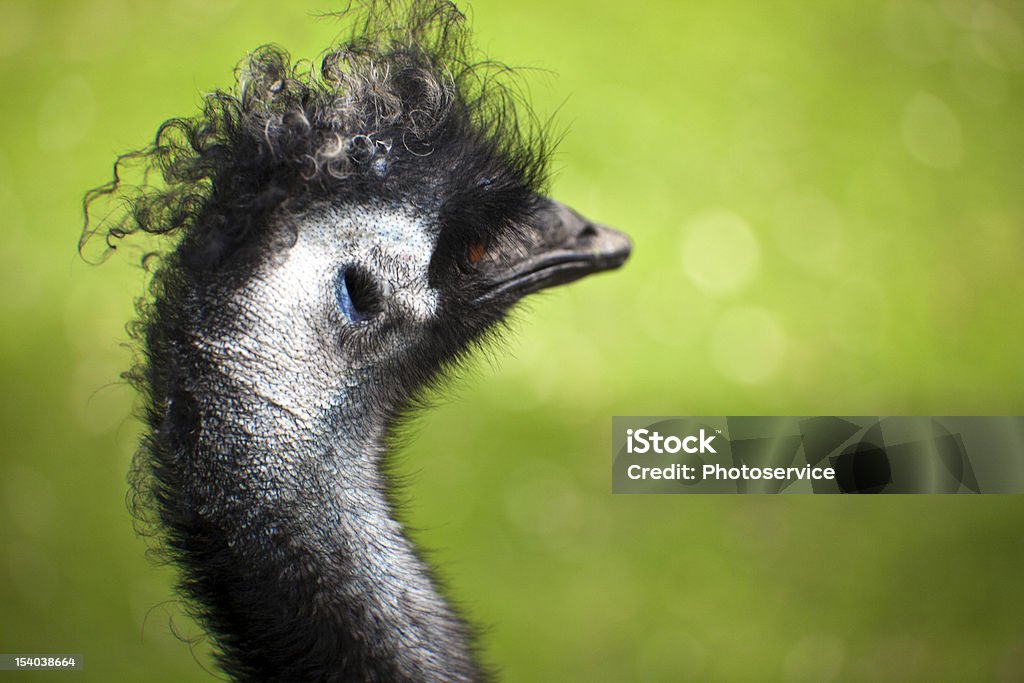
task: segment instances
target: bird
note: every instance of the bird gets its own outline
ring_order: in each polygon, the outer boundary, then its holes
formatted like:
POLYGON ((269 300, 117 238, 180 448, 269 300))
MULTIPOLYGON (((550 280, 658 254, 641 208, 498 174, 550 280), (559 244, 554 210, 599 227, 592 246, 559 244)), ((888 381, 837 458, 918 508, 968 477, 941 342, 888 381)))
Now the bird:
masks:
POLYGON ((141 390, 145 431, 129 476, 129 504, 139 523, 180 571, 179 593, 212 640, 219 668, 241 681, 493 681, 479 655, 475 632, 444 596, 433 570, 397 520, 394 487, 387 465, 403 421, 423 407, 425 396, 503 329, 510 311, 527 295, 624 265, 633 247, 629 236, 591 220, 546 195, 553 137, 517 89, 507 67, 479 56, 464 15, 453 3, 436 0, 362 3, 345 11, 352 29, 314 65, 270 44, 251 51, 236 71, 235 85, 205 94, 199 113, 166 121, 148 146, 119 156, 111 180, 87 193, 80 249, 102 234, 106 254, 137 234, 161 245, 144 259, 150 275, 132 330, 139 356, 125 376, 141 390), (140 164, 145 176, 136 184, 126 178, 140 164))

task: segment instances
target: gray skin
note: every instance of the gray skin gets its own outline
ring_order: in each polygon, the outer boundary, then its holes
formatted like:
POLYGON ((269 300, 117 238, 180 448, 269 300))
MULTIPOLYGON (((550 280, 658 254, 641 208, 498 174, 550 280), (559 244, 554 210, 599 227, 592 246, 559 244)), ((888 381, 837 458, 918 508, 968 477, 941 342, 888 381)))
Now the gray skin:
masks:
MULTIPOLYGON (((295 243, 270 251, 242 287, 202 292, 200 300, 217 303, 186 332, 191 344, 187 388, 198 423, 190 449, 176 449, 196 525, 217 530, 218 564, 227 566, 233 583, 244 587, 210 608, 215 629, 220 613, 242 614, 249 632, 219 643, 228 656, 248 667, 251 679, 469 681, 487 678, 473 658, 470 632, 439 593, 430 572, 394 517, 382 464, 393 419, 405 409, 406 393, 389 390, 400 378, 404 350, 427 345, 446 312, 442 292, 429 285, 428 270, 438 231, 421 210, 399 205, 321 206, 284 218, 295 243), (336 288, 339 269, 355 264, 364 269, 378 286, 380 309, 368 320, 349 320, 339 306, 336 288), (307 631, 339 651, 336 661, 320 663, 301 640, 307 631), (266 655, 271 647, 280 647, 280 657, 266 655)), ((475 264, 489 284, 480 301, 506 307, 529 293, 622 265, 632 248, 624 234, 591 223, 563 205, 550 201, 523 230, 524 239, 491 247, 475 264)))

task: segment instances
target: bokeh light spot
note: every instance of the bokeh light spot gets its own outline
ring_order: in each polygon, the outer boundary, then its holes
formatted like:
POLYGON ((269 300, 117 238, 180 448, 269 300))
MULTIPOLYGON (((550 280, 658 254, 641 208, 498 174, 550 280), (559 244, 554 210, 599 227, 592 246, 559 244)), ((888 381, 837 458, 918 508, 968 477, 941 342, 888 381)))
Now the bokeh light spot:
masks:
POLYGON ((739 290, 757 275, 760 265, 760 247, 757 239, 750 227, 740 216, 726 210, 717 210, 701 214, 691 220, 686 229, 682 247, 683 265, 686 275, 702 290, 711 294, 726 294, 739 290))

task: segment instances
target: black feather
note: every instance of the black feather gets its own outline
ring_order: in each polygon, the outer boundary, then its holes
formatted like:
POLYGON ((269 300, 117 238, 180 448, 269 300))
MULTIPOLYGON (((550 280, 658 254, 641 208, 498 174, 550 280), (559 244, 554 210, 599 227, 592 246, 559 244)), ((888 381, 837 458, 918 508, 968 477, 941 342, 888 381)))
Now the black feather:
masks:
MULTIPOLYGON (((496 242, 516 240, 519 228, 539 205, 550 151, 545 128, 523 104, 505 66, 477 58, 463 16, 449 1, 411 0, 404 2, 367 2, 343 16, 356 27, 348 39, 326 53, 315 67, 272 45, 258 48, 237 68, 235 87, 208 94, 198 115, 165 121, 149 146, 118 158, 112 181, 87 193, 81 250, 97 235, 104 236, 105 254, 135 234, 166 236, 146 297, 139 302, 139 321, 131 327, 143 356, 127 376, 144 393, 148 433, 132 468, 132 507, 143 533, 153 534, 183 571, 181 587, 195 614, 215 639, 223 669, 242 680, 481 680, 487 673, 474 661, 470 630, 443 606, 414 615, 410 623, 437 633, 436 651, 408 652, 396 648, 386 620, 365 606, 358 564, 316 520, 332 487, 330 461, 360 456, 337 452, 329 441, 303 441, 307 425, 294 425, 287 447, 321 455, 293 471, 274 471, 284 484, 267 488, 260 451, 261 425, 246 423, 247 400, 230 395, 214 356, 196 349, 204 330, 228 330, 243 315, 229 293, 246 285, 257 263, 295 243, 298 228, 278 219, 313 210, 320 205, 391 204, 417 207, 434 218, 437 238, 428 273, 431 286, 444 291, 443 312, 402 356, 364 371, 363 413, 392 430, 378 437, 382 449, 397 423, 432 383, 505 314, 505 308, 475 309, 467 304, 477 296, 472 279, 453 287, 452 276, 469 271, 474 251, 496 242), (138 164, 145 182, 130 185, 121 176, 138 164), (212 395, 225 402, 211 409, 212 395)), ((351 285, 368 314, 379 310, 375 285, 364 272, 353 271, 351 285)), ((328 410, 320 427, 324 433, 345 433, 350 405, 328 410)), ((374 337, 345 338, 354 359, 389 331, 367 323, 374 337)), ((358 483, 389 501, 389 480, 371 477, 358 483)), ((260 404, 279 420, 293 419, 281 406, 260 404)), ((379 511, 357 507, 344 513, 371 515, 379 511)))

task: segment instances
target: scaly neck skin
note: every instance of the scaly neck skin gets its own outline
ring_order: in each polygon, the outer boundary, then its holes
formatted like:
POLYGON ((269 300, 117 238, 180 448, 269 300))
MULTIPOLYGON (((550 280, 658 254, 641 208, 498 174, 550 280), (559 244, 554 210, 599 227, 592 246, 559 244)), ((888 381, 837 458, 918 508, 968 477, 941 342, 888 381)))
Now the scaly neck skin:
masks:
POLYGON ((209 382, 199 382, 194 396, 201 426, 192 454, 182 453, 178 464, 188 493, 181 504, 189 521, 177 529, 187 570, 186 588, 198 599, 211 630, 218 638, 226 670, 242 679, 260 680, 475 681, 483 677, 471 657, 467 630, 438 593, 426 567, 392 515, 387 482, 381 471, 387 420, 378 407, 360 399, 355 385, 332 406, 313 417, 233 385, 237 382, 214 370, 209 382))

